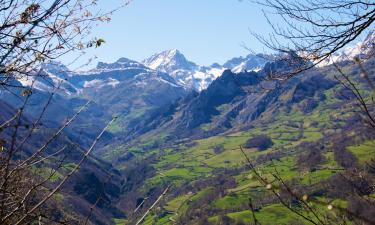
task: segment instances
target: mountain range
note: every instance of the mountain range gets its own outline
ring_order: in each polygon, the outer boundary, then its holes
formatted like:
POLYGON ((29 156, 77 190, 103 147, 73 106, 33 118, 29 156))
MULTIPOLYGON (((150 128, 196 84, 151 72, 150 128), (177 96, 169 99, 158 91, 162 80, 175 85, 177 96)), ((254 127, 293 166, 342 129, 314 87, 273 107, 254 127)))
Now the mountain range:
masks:
MULTIPOLYGON (((29 112, 35 117, 39 112, 37 102, 46 101, 49 92, 56 92, 57 94, 49 110, 54 111, 62 106, 66 106, 65 114, 48 114, 53 116, 44 118, 44 122, 50 125, 56 126, 68 116, 73 114, 79 103, 92 99, 96 100, 89 106, 96 109, 90 111, 94 116, 96 122, 92 124, 92 116, 88 116, 87 122, 81 122, 79 126, 71 126, 68 133, 73 138, 80 134, 81 144, 86 143, 94 136, 91 132, 95 130, 115 114, 119 116, 117 127, 111 127, 111 131, 116 135, 109 135, 116 139, 120 136, 129 136, 139 131, 139 124, 146 118, 152 117, 162 109, 181 99, 204 90, 218 77, 226 70, 226 66, 238 71, 253 70, 257 71, 264 66, 267 61, 264 55, 252 55, 231 59, 222 66, 215 64, 209 67, 201 66, 187 60, 182 53, 175 49, 156 54, 140 63, 126 58, 121 58, 113 63, 99 62, 95 68, 90 70, 77 72, 71 71, 64 65, 58 62, 53 62, 43 65, 40 70, 34 72, 40 75, 36 81, 31 81, 32 77, 19 80, 21 86, 32 87, 35 93, 32 99, 34 103, 29 112), (87 126, 88 129, 82 130, 81 126, 87 126)), ((8 104, 19 105, 22 103, 9 93, 4 92, 2 97, 8 104)))
MULTIPOLYGON (((184 55, 176 49, 172 49, 154 55, 144 60, 140 63, 126 58, 121 58, 113 63, 107 63, 99 62, 94 70, 75 72, 71 71, 65 66, 58 62, 52 62, 43 66, 39 72, 43 74, 46 79, 36 82, 33 86, 37 89, 45 90, 53 86, 57 86, 59 82, 62 82, 61 89, 65 91, 67 95, 73 95, 81 90, 85 88, 101 88, 105 86, 116 86, 130 74, 150 74, 160 78, 162 82, 171 82, 171 85, 177 85, 189 90, 201 91, 207 88, 211 82, 221 75, 224 70, 230 69, 235 72, 250 71, 258 71, 270 60, 271 56, 259 54, 257 55, 251 54, 245 57, 234 58, 221 65, 216 63, 210 66, 200 66, 186 59, 184 55)), ((27 86, 31 86, 31 80, 20 80, 23 85, 27 86)))
POLYGON ((260 55, 254 55, 252 54, 245 57, 234 58, 222 65, 216 63, 210 66, 200 66, 192 62, 188 61, 182 53, 176 49, 173 49, 156 54, 145 60, 143 62, 147 67, 170 74, 179 84, 189 89, 193 89, 197 91, 201 91, 207 88, 209 84, 222 74, 225 69, 231 69, 235 72, 241 72, 245 70, 260 70, 264 66, 267 61, 266 56, 260 55))
MULTIPOLYGON (((68 156, 73 165, 80 158, 80 150, 88 147, 108 121, 115 117, 115 121, 104 134, 93 156, 82 170, 64 189, 61 203, 66 211, 85 216, 91 204, 104 192, 103 201, 90 219, 93 224, 135 224, 141 213, 146 211, 167 187, 171 187, 158 207, 145 218, 145 224, 248 224, 253 220, 248 201, 250 196, 257 206, 256 213, 263 224, 272 224, 275 218, 289 224, 298 220, 283 209, 251 174, 245 164, 239 146, 244 146, 244 150, 264 174, 275 168, 292 183, 296 183, 313 198, 330 201, 342 201, 351 208, 354 202, 339 191, 322 191, 321 186, 329 187, 338 183, 336 172, 355 165, 362 165, 364 158, 375 156, 365 151, 372 146, 374 138, 362 124, 362 116, 352 110, 356 103, 355 96, 338 82, 335 67, 328 62, 282 83, 264 81, 267 74, 290 67, 275 55, 255 54, 231 59, 222 65, 201 66, 188 60, 180 51, 173 49, 156 54, 139 63, 123 57, 112 63, 99 62, 94 70, 75 72, 60 63, 54 62, 43 65, 40 70, 33 72, 39 75, 38 80, 25 79, 14 81, 17 85, 8 92, 0 91, 0 123, 10 117, 23 103, 23 99, 13 94, 31 86, 32 93, 24 121, 34 121, 43 110, 43 106, 48 103, 51 93, 55 93, 41 121, 41 127, 27 147, 32 149, 59 127, 85 103, 91 101, 87 108, 53 145, 52 147, 69 146, 68 156), (252 142, 263 142, 269 140, 266 146, 261 148, 252 142), (348 155, 353 156, 353 161, 347 162, 348 155), (113 180, 106 182, 106 175, 110 176, 113 180), (109 183, 108 187, 101 189, 105 183, 109 183), (337 168, 334 173, 328 168, 337 168)), ((361 71, 353 61, 356 56, 364 59, 363 67, 374 81, 375 61, 369 56, 373 53, 375 36, 373 31, 365 40, 337 55, 337 62, 362 89, 364 95, 371 95, 371 90, 360 77, 361 71)), ((40 171, 53 165, 41 165, 40 171)), ((73 166, 69 163, 64 169, 73 166)))

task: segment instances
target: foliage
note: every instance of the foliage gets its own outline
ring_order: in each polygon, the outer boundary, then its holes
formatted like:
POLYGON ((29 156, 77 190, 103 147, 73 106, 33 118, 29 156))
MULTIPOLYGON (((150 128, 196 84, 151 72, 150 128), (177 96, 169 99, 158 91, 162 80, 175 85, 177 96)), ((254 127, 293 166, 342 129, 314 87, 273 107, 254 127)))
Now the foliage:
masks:
POLYGON ((246 141, 246 142, 244 145, 245 148, 256 148, 261 151, 267 150, 269 148, 273 146, 273 143, 271 138, 266 135, 261 135, 253 137, 246 141))

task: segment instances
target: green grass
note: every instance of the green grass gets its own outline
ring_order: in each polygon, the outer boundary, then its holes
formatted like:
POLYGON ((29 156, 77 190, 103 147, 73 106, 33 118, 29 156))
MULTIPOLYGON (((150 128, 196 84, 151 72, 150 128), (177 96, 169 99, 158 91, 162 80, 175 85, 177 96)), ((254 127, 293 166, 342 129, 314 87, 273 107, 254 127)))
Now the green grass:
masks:
POLYGON ((32 169, 33 173, 34 173, 40 176, 44 179, 48 179, 49 182, 56 182, 58 181, 64 177, 59 171, 55 171, 54 169, 46 167, 35 167, 35 165, 32 169))
POLYGON ((375 158, 375 141, 367 141, 361 144, 347 147, 347 149, 355 155, 361 164, 365 164, 365 163, 370 161, 370 160, 375 158))
POLYGON ((193 194, 191 193, 187 193, 189 194, 182 195, 175 198, 170 201, 165 205, 165 209, 169 210, 167 211, 172 211, 177 212, 180 207, 189 199, 191 198, 193 194))
POLYGON ((203 176, 203 177, 207 175, 211 170, 207 168, 199 167, 190 167, 188 168, 174 168, 167 170, 162 170, 157 172, 157 175, 151 178, 146 181, 144 187, 149 187, 156 186, 167 183, 172 184, 176 184, 174 185, 179 186, 183 183, 187 181, 191 181, 203 176))
POLYGON ((125 219, 120 219, 114 218, 112 219, 115 224, 116 225, 126 225, 130 222, 129 221, 125 219))
POLYGON ((143 108, 138 108, 130 111, 129 113, 121 115, 112 123, 108 129, 108 131, 115 134, 123 131, 123 123, 137 118, 143 116, 146 112, 148 110, 152 108, 148 107, 141 107, 143 108))
POLYGON ((215 207, 221 209, 228 209, 237 208, 242 206, 246 206, 248 203, 249 194, 247 193, 242 193, 238 194, 233 192, 232 193, 222 198, 216 200, 211 204, 215 207))
MULTIPOLYGON (((291 213, 287 208, 280 204, 276 204, 267 206, 260 209, 259 212, 254 212, 255 216, 260 223, 266 225, 283 224, 287 225, 297 221, 301 222, 301 220, 291 213)), ((254 223, 254 219, 253 213, 249 210, 242 211, 225 214, 229 217, 237 222, 241 222, 246 224, 250 224, 254 223)), ((216 225, 219 220, 219 216, 215 216, 208 219, 209 222, 216 225)))
POLYGON ((72 163, 69 163, 65 164, 62 166, 64 170, 66 170, 68 172, 72 171, 77 165, 78 164, 72 163))
MULTIPOLYGON (((258 156, 276 151, 287 151, 280 159, 258 165, 256 169, 275 188, 279 187, 272 174, 277 173, 285 181, 293 180, 305 185, 315 184, 330 177, 341 169, 334 159, 333 152, 328 149, 323 151, 326 160, 317 166, 317 170, 309 171, 301 171, 296 162, 301 151, 291 151, 303 142, 316 142, 328 134, 339 132, 346 118, 351 115, 350 108, 342 109, 334 109, 327 107, 339 101, 334 96, 334 90, 324 91, 327 97, 326 101, 319 101, 319 105, 310 113, 306 114, 302 113, 296 104, 289 112, 283 107, 259 120, 254 123, 255 128, 246 131, 216 136, 199 140, 194 140, 195 145, 179 144, 166 149, 151 148, 159 158, 152 165, 157 171, 156 176, 147 179, 142 189, 145 193, 152 187, 168 184, 172 184, 176 189, 183 184, 189 183, 215 175, 222 169, 244 168, 245 162, 244 157, 239 149, 249 138, 261 134, 265 134, 272 138, 275 145, 265 151, 258 151, 254 149, 245 149, 246 153, 253 162, 258 156), (213 151, 217 145, 223 146, 224 150, 217 154, 213 151)), ((214 224, 220 219, 219 215, 226 215, 238 222, 249 224, 253 222, 253 214, 246 209, 249 197, 256 200, 265 197, 269 194, 264 184, 255 177, 252 171, 241 170, 232 176, 236 182, 235 186, 225 190, 225 195, 221 196, 204 206, 216 211, 219 213, 208 220, 214 224)), ((186 193, 170 199, 166 198, 166 202, 162 207, 164 211, 151 214, 146 218, 145 224, 173 224, 169 218, 177 219, 176 213, 183 215, 190 210, 188 203, 198 201, 213 190, 209 187, 197 193, 186 193)), ((289 224, 299 219, 281 204, 269 204, 255 213, 261 224, 289 224)), ((369 159, 369 152, 373 152, 370 157, 375 157, 375 141, 347 148, 356 155, 362 164, 369 159)), ((128 148, 128 151, 134 152, 141 159, 144 154, 150 154, 142 149, 151 145, 157 140, 162 140, 168 135, 162 134, 158 136, 145 136, 135 148, 128 148)), ((200 126, 202 130, 210 130, 211 122, 200 126)), ((344 201, 332 199, 335 204, 345 205, 344 201)), ((224 111, 227 106, 223 106, 218 109, 224 111)))
POLYGON ((318 166, 318 169, 314 171, 306 172, 300 182, 303 184, 307 184, 312 185, 310 184, 315 184, 332 176, 339 170, 341 169, 341 168, 334 159, 334 155, 333 152, 328 152, 324 154, 325 158, 325 162, 318 166))

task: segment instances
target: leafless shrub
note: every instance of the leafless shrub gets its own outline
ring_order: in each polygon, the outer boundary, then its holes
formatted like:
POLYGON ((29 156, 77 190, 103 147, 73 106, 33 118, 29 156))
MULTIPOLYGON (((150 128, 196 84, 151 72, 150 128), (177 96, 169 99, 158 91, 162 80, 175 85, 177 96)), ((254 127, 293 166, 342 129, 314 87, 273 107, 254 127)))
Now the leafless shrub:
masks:
MULTIPOLYGON (((60 127, 53 132, 42 133, 41 143, 31 142, 39 130, 45 129, 41 123, 52 100, 63 80, 51 92, 40 113, 33 122, 27 114, 30 99, 34 91, 34 83, 47 77, 39 71, 42 65, 69 53, 73 53, 78 57, 82 55, 87 48, 98 47, 104 43, 104 39, 91 36, 91 28, 99 23, 110 21, 111 14, 129 2, 120 3, 107 13, 100 10, 98 0, 55 0, 51 1, 37 0, 33 1, 23 0, 19 1, 7 0, 0 2, 0 90, 10 92, 23 101, 19 109, 9 108, 7 116, 1 119, 0 124, 0 224, 31 224, 35 223, 58 224, 73 224, 78 223, 77 218, 66 220, 59 207, 54 202, 67 180, 80 169, 85 161, 87 161, 98 142, 108 127, 116 118, 112 119, 96 137, 91 146, 81 152, 73 167, 68 170, 63 166, 71 160, 66 154, 70 150, 65 146, 56 147, 56 143, 63 135, 64 130, 73 123, 78 116, 84 111, 91 101, 82 106, 74 115, 62 123, 60 127), (25 81, 32 84, 26 87, 17 81, 25 81), (21 88, 22 92, 13 93, 14 88, 21 88)), ((92 210, 97 204, 93 204, 92 210)))
MULTIPOLYGON (((375 17, 374 3, 371 1, 359 1, 349 0, 345 1, 337 0, 327 0, 329 1, 317 0, 298 1, 292 0, 265 0, 263 1, 254 1, 265 7, 264 13, 274 32, 267 37, 252 33, 256 38, 267 47, 285 55, 281 57, 292 66, 297 66, 293 69, 286 72, 272 73, 268 74, 272 79, 283 80, 290 78, 305 70, 312 68, 316 65, 325 61, 329 61, 333 55, 347 46, 367 31, 372 28, 375 17), (282 25, 274 21, 280 21, 284 24, 282 25), (291 52, 296 56, 290 58, 291 52), (299 58, 298 63, 294 61, 299 58)), ((362 46, 366 49, 374 49, 373 42, 371 46, 362 46)))

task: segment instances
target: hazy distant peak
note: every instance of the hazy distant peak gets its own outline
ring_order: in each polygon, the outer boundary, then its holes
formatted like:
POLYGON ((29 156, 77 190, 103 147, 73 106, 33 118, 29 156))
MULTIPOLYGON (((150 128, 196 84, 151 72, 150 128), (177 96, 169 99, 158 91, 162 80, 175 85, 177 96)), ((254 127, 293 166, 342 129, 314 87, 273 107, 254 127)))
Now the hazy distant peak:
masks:
POLYGON ((58 61, 50 61, 52 62, 42 64, 41 69, 44 70, 54 73, 63 73, 71 71, 62 63, 58 61))
POLYGON ((233 72, 238 73, 245 71, 257 71, 262 69, 266 63, 270 61, 268 58, 263 55, 257 54, 258 55, 252 54, 250 54, 245 57, 239 57, 233 58, 229 60, 223 65, 224 67, 232 70, 233 72))
POLYGON ((115 63, 108 63, 100 62, 98 63, 96 68, 99 69, 114 69, 133 68, 144 68, 144 65, 136 61, 123 57, 114 62, 115 63))

